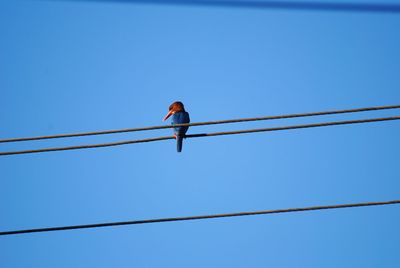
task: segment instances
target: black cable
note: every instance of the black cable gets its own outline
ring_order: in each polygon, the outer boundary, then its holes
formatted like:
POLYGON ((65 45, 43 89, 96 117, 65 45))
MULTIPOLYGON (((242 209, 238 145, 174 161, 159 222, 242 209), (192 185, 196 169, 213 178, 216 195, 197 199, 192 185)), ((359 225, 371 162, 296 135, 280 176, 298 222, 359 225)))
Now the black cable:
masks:
POLYGON ((178 217, 152 219, 115 222, 93 224, 79 225, 68 226, 54 227, 42 228, 19 230, 10 231, 6 231, 0 232, 0 236, 21 234, 28 233, 48 232, 53 231, 58 231, 78 229, 83 229, 105 227, 128 225, 143 224, 169 222, 181 221, 196 220, 217 218, 221 218, 243 216, 284 213, 295 212, 311 211, 318 210, 335 209, 355 207, 376 206, 382 205, 399 204, 400 200, 391 200, 393 201, 373 202, 346 204, 335 205, 319 206, 296 208, 268 210, 246 212, 232 213, 196 216, 178 217))
POLYGON ((240 1, 224 0, 62 0, 62 1, 85 2, 105 2, 114 3, 137 4, 151 4, 174 5, 197 6, 223 7, 232 8, 270 9, 295 10, 324 11, 356 12, 373 12, 396 13, 400 13, 400 5, 387 3, 350 3, 352 2, 344 3, 333 2, 291 1, 264 1, 244 0, 240 1))
POLYGON ((291 114, 272 116, 267 116, 247 118, 233 119, 213 121, 201 122, 187 124, 167 125, 154 126, 146 127, 132 128, 113 130, 96 131, 90 132, 75 133, 65 134, 51 135, 32 137, 13 138, 5 139, 0 139, 0 143, 11 142, 16 142, 38 140, 48 139, 63 138, 73 137, 88 136, 97 135, 112 134, 128 132, 144 131, 151 130, 171 128, 178 126, 199 126, 221 124, 234 123, 256 121, 269 120, 286 119, 291 118, 306 117, 326 115, 361 112, 370 111, 393 109, 399 109, 400 105, 389 105, 387 106, 381 106, 358 108, 352 109, 336 110, 317 112, 302 113, 296 114, 291 114))
MULTIPOLYGON (((400 120, 400 116, 393 116, 395 117, 376 118, 353 120, 340 121, 311 124, 296 125, 279 127, 250 129, 245 130, 231 131, 221 132, 207 133, 186 135, 186 138, 193 138, 214 136, 229 135, 250 133, 275 131, 297 129, 305 128, 322 127, 338 125, 355 124, 375 122, 396 120, 400 120)), ((0 156, 12 155, 21 154, 38 153, 56 151, 60 151, 82 149, 105 147, 148 142, 159 141, 163 140, 174 139, 174 136, 162 136, 164 137, 159 137, 118 142, 99 144, 83 145, 64 147, 48 148, 32 150, 14 151, 4 152, 0 152, 0 156)))

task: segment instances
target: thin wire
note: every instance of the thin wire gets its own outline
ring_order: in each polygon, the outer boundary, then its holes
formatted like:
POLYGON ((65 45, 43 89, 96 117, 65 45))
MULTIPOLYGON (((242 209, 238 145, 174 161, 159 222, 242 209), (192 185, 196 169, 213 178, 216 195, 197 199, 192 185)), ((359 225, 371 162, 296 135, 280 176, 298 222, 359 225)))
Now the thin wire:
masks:
POLYGON ((291 114, 272 116, 255 117, 249 118, 234 119, 213 121, 201 122, 187 124, 165 125, 145 127, 135 128, 131 128, 114 130, 110 130, 87 132, 76 133, 62 134, 41 136, 31 137, 13 138, 5 139, 0 139, 0 143, 11 142, 16 142, 37 140, 50 139, 63 138, 98 135, 111 134, 130 132, 143 131, 171 128, 179 126, 199 126, 221 124, 244 122, 256 121, 269 120, 286 119, 291 118, 306 117, 326 115, 362 112, 379 110, 396 109, 400 108, 400 105, 391 105, 387 106, 381 106, 358 108, 352 109, 336 110, 317 112, 302 113, 296 114, 291 114))
POLYGON ((202 6, 227 7, 236 8, 268 9, 300 10, 323 11, 359 12, 375 12, 396 13, 400 12, 400 5, 396 4, 356 3, 347 3, 325 2, 304 1, 300 2, 288 1, 254 1, 246 0, 242 1, 222 0, 67 0, 69 1, 106 2, 132 4, 152 4, 175 5, 202 6))
MULTIPOLYGON (((375 118, 355 120, 351 120, 330 122, 326 122, 313 124, 309 124, 286 126, 280 127, 251 129, 234 131, 219 132, 209 133, 193 134, 184 136, 187 138, 192 138, 205 137, 226 135, 243 134, 247 133, 264 132, 298 129, 305 128, 322 127, 338 125, 355 124, 375 122, 384 121, 399 120, 400 116, 395 116, 393 117, 375 118)), ((48 148, 32 150, 14 151, 4 152, 0 152, 0 156, 21 154, 38 153, 56 151, 74 150, 79 149, 84 149, 115 146, 130 144, 149 142, 165 140, 172 139, 176 138, 173 136, 163 136, 161 137, 149 138, 145 139, 131 140, 126 141, 109 143, 99 144, 84 145, 64 147, 48 148)))
POLYGON ((268 210, 245 212, 219 214, 195 216, 178 217, 164 218, 141 220, 102 223, 94 224, 78 225, 55 227, 42 228, 19 230, 10 231, 6 231, 0 232, 0 236, 21 234, 28 233, 48 232, 53 231, 58 231, 78 229, 83 229, 105 227, 128 225, 143 224, 167 222, 185 221, 192 220, 196 220, 231 217, 271 214, 311 211, 319 210, 347 208, 356 207, 377 206, 384 205, 399 204, 400 200, 393 200, 391 201, 358 203, 333 205, 292 208, 284 209, 268 210))

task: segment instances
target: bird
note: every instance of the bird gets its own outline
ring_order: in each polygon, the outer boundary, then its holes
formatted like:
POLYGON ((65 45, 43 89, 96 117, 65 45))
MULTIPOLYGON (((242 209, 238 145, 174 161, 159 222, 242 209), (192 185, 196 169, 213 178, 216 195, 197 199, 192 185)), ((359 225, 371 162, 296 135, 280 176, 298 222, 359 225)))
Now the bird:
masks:
MULTIPOLYGON (((175 101, 169 106, 169 110, 167 114, 164 118, 163 121, 167 120, 172 114, 172 125, 190 123, 190 120, 189 113, 185 111, 185 109, 183 103, 179 101, 175 101)), ((176 126, 178 127, 174 127, 174 135, 177 141, 177 152, 181 152, 182 150, 182 143, 186 133, 189 127, 187 126, 176 126)))

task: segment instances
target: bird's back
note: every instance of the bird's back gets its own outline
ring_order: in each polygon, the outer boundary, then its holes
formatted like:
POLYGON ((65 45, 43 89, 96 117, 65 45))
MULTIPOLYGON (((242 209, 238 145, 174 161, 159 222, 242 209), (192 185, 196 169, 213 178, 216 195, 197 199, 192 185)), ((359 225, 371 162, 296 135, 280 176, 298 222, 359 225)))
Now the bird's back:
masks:
MULTIPOLYGON (((186 111, 182 111, 174 114, 173 113, 172 120, 172 124, 181 124, 190 123, 190 119, 189 115, 186 111)), ((175 133, 178 135, 183 135, 187 132, 188 128, 187 126, 183 127, 175 127, 175 133)))

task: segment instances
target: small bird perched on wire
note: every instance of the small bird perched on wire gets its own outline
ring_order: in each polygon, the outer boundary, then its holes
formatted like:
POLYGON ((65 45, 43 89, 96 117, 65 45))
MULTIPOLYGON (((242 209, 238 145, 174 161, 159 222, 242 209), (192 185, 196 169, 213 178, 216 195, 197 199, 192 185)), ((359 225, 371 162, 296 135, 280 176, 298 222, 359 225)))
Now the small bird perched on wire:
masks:
MULTIPOLYGON (((167 114, 164 118, 163 121, 167 120, 172 114, 172 125, 190 123, 190 120, 189 113, 185 111, 183 103, 179 101, 176 101, 169 106, 169 110, 167 114)), ((181 152, 182 150, 182 143, 186 133, 189 127, 187 126, 177 126, 179 127, 174 127, 174 136, 176 137, 177 143, 177 152, 181 152)))

